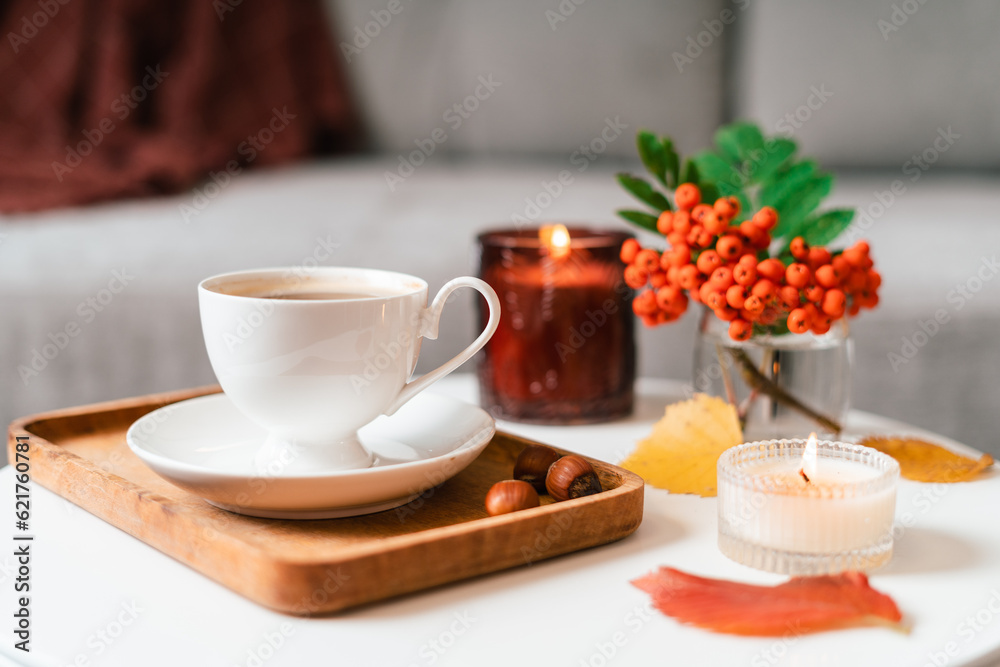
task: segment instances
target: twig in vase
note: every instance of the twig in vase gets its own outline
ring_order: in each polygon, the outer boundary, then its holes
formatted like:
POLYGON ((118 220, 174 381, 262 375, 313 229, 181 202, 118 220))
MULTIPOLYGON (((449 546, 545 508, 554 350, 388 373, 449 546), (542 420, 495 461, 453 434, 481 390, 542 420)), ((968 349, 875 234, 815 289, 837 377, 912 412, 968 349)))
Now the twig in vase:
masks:
POLYGON ((840 424, 808 407, 793 396, 789 394, 759 371, 744 350, 732 348, 728 350, 739 366, 741 374, 747 384, 754 389, 769 396, 774 400, 800 412, 835 434, 839 434, 842 429, 840 424))

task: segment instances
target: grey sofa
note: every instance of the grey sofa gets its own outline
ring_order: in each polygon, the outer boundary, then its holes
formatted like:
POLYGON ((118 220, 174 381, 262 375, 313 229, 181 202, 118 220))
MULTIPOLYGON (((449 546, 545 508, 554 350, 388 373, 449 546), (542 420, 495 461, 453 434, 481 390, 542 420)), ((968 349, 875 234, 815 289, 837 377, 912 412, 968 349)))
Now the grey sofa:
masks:
MULTIPOLYGON (((1000 455, 997 328, 1000 324, 1000 230, 994 222, 999 207, 1000 125, 996 121, 1000 55, 993 39, 1000 12, 989 3, 963 3, 957 11, 927 3, 896 27, 892 3, 694 2, 520 2, 423 5, 404 0, 387 21, 383 2, 331 2, 336 43, 376 145, 373 154, 243 173, 221 190, 200 188, 180 196, 0 217, 0 420, 47 409, 213 382, 201 340, 194 286, 201 277, 228 270, 265 266, 365 265, 413 273, 428 279, 433 290, 454 275, 474 272, 474 238, 484 228, 509 225, 514 216, 622 227, 613 211, 630 203, 612 177, 617 170, 638 170, 632 137, 642 127, 674 135, 684 151, 706 145, 716 125, 731 117, 753 117, 771 132, 795 134, 806 150, 840 173, 831 204, 859 207, 856 235, 869 238, 884 281, 881 305, 852 324, 856 342, 855 407, 899 418, 1000 455), (550 200, 540 196, 564 169, 573 180, 550 200), (422 148, 437 127, 447 138, 422 148)), ((640 374, 688 379, 695 315, 681 323, 640 333, 640 374)), ((445 313, 440 340, 426 344, 420 367, 432 367, 458 350, 473 333, 472 296, 445 313)))

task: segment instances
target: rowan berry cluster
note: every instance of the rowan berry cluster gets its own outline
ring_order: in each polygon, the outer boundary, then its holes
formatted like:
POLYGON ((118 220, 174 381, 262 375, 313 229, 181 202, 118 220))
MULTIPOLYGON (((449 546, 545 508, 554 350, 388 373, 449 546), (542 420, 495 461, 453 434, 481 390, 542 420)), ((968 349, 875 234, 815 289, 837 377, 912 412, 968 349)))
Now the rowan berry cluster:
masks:
POLYGON ((833 252, 824 247, 808 245, 801 236, 793 239, 788 249, 791 255, 786 262, 768 255, 772 231, 779 221, 775 209, 766 206, 738 224, 739 202, 735 197, 718 198, 713 204, 702 203, 699 188, 688 182, 675 189, 676 211, 665 211, 658 217, 657 228, 671 244, 664 252, 642 247, 634 238, 624 242, 620 256, 626 264, 625 282, 640 293, 633 300, 633 311, 650 327, 681 318, 691 301, 706 305, 722 320, 730 322, 729 335, 734 340, 748 340, 756 329, 779 331, 785 326, 792 333, 826 334, 835 320, 877 306, 881 276, 874 270, 867 242, 861 241, 846 250, 833 252))

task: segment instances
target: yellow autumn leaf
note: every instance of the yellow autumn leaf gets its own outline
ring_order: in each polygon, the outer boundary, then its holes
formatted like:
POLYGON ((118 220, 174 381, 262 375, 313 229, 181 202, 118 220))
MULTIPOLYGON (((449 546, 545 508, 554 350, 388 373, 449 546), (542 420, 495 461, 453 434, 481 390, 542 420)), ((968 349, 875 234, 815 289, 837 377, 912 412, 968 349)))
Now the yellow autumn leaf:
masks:
POLYGON ((934 483, 951 483, 969 481, 977 474, 993 464, 993 458, 988 454, 982 455, 978 460, 957 454, 939 445, 916 439, 901 437, 873 436, 860 440, 858 444, 876 449, 894 458, 900 465, 901 475, 905 478, 916 481, 934 483))
POLYGON ((651 435, 639 442, 636 449, 620 465, 638 474, 650 485, 675 493, 689 493, 712 498, 717 494, 717 461, 722 452, 743 442, 736 409, 723 399, 696 393, 694 398, 667 406, 664 416, 654 426, 651 435))

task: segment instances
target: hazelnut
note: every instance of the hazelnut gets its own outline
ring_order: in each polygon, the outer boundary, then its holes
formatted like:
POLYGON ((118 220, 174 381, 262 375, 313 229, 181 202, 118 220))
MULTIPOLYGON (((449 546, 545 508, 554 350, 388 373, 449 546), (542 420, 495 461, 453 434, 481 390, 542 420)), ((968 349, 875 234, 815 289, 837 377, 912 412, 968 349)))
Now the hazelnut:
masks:
POLYGON ((539 506, 540 502, 537 493, 530 483, 518 480, 505 480, 494 484, 487 493, 485 501, 486 510, 489 515, 494 516, 539 506))
POLYGON ((546 478, 546 487, 550 495, 555 499, 560 501, 600 493, 603 489, 596 473, 591 464, 581 457, 576 455, 566 455, 551 465, 546 478))
POLYGON ((560 458, 560 454, 553 449, 543 445, 530 444, 522 450, 516 460, 513 471, 513 477, 517 480, 521 480, 531 484, 538 493, 545 493, 545 479, 551 465, 560 458))

